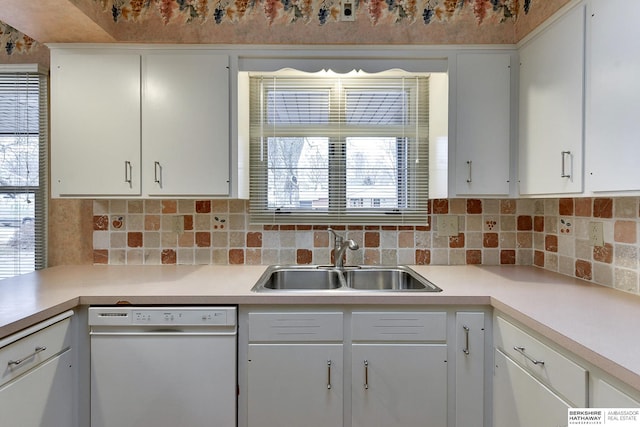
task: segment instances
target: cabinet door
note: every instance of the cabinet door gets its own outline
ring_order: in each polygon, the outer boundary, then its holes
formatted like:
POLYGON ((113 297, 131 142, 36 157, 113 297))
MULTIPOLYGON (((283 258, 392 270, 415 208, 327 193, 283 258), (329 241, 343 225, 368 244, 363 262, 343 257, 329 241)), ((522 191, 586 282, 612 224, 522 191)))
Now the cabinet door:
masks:
POLYGON ((478 312, 461 312, 456 314, 456 412, 456 427, 477 427, 483 425, 484 413, 484 357, 485 351, 484 340, 485 336, 484 313, 478 312))
POLYGON ((248 427, 272 427, 295 426, 314 427, 341 426, 343 421, 343 370, 342 366, 343 352, 343 344, 250 344, 248 359, 248 427))
POLYGON ((569 405, 558 396, 498 350, 495 350, 495 366, 493 383, 494 391, 493 399, 494 403, 493 408, 494 427, 526 427, 557 426, 566 425, 569 405))
POLYGON ((54 426, 74 426, 74 401, 72 365, 72 353, 70 349, 65 352, 51 359, 0 388, 0 425, 4 426, 29 427, 54 426))
POLYGON ((582 192, 583 154, 584 43, 584 6, 577 6, 552 24, 523 47, 520 51, 519 165, 519 177, 520 193, 528 195, 544 194, 577 193, 582 192))
POLYGON ((483 54, 459 54, 457 58, 456 85, 456 126, 457 130, 455 168, 455 190, 457 195, 509 195, 510 167, 510 128, 511 118, 510 97, 511 71, 509 54, 483 54))
POLYGON ((447 381, 446 344, 352 344, 352 427, 412 427, 424 425, 435 426, 447 426, 447 381))
POLYGON ((52 196, 99 196, 140 195, 140 56, 135 54, 99 54, 72 52, 60 52, 53 49, 51 60, 51 174, 52 196))
POLYGON ((229 79, 228 56, 202 53, 147 54, 143 58, 143 92, 142 127, 144 192, 151 196, 191 195, 196 196, 229 195, 229 79))
POLYGON ((640 14, 640 2, 624 0, 593 0, 591 4, 589 23, 590 34, 587 47, 589 53, 588 78, 586 136, 587 177, 590 189, 594 191, 617 191, 640 190, 640 171, 637 161, 640 156, 640 145, 638 138, 640 131, 640 105, 637 100, 640 89, 640 32, 637 18, 640 14))
POLYGON ((640 402, 625 393, 602 379, 595 376, 591 376, 590 383, 590 391, 591 395, 590 400, 590 407, 599 408, 640 408, 640 402))

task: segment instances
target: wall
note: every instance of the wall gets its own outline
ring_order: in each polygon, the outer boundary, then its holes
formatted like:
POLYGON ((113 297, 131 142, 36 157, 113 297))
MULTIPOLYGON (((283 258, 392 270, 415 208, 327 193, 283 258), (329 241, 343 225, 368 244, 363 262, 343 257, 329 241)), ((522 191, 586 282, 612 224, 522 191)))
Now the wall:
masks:
MULTIPOLYGON (((360 251, 348 251, 347 262, 351 264, 437 264, 532 265, 607 286, 638 294, 638 242, 639 198, 503 199, 437 199, 430 202, 430 226, 352 226, 335 228, 361 245, 360 251), (433 216, 439 214, 459 214, 461 233, 456 237, 438 237, 433 216), (591 247, 587 239, 587 227, 590 221, 604 222, 605 247, 591 247)), ((289 225, 249 225, 247 210, 248 203, 241 200, 99 200, 93 202, 93 262, 99 264, 325 264, 331 262, 331 243, 325 226, 289 225), (176 232, 176 217, 184 220, 184 232, 176 232)))

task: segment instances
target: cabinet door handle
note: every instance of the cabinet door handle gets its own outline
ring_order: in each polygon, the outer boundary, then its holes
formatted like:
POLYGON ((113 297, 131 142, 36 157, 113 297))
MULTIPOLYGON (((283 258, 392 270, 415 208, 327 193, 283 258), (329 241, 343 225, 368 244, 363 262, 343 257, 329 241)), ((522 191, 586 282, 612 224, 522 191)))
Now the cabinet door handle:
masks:
POLYGON ((466 181, 468 183, 472 183, 472 162, 473 161, 469 160, 466 162, 468 166, 468 177, 466 181))
POLYGON ((332 362, 333 361, 329 360, 327 362, 327 389, 331 389, 332 388, 331 381, 331 368, 332 362))
POLYGON ((161 188, 162 186, 162 168, 161 164, 157 161, 155 161, 154 164, 154 182, 158 184, 161 188))
POLYGON ((543 365, 546 363, 543 361, 534 359, 534 358, 525 353, 525 347, 521 347, 515 346, 514 349, 515 350, 521 354, 527 359, 536 365, 543 365))
POLYGON ((132 181, 132 165, 130 161, 125 161, 125 182, 129 184, 131 187, 132 181))
POLYGON ((469 339, 469 334, 470 330, 468 326, 464 325, 463 328, 465 335, 465 348, 462 349, 462 350, 465 355, 469 355, 470 354, 469 339))
POLYGON ((369 365, 367 360, 364 360, 364 368, 365 376, 364 389, 367 390, 369 389, 369 382, 368 377, 369 369, 368 367, 369 365))
POLYGON ((566 174, 565 162, 566 164, 565 160, 568 155, 570 161, 571 159, 571 151, 562 151, 561 154, 561 177, 564 178, 571 178, 571 173, 566 174))
POLYGON ((47 349, 43 346, 39 346, 35 348, 34 352, 20 359, 14 360, 9 360, 8 362, 8 366, 20 365, 21 364, 25 361, 33 357, 39 353, 47 349))

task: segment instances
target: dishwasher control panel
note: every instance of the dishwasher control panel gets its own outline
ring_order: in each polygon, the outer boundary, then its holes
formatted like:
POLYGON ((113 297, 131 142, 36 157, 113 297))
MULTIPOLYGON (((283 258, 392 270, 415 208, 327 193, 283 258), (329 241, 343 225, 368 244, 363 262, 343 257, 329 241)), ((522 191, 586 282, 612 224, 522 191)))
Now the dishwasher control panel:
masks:
POLYGON ((236 307, 91 307, 89 311, 89 325, 148 325, 155 326, 160 325, 217 326, 231 326, 236 325, 236 307))

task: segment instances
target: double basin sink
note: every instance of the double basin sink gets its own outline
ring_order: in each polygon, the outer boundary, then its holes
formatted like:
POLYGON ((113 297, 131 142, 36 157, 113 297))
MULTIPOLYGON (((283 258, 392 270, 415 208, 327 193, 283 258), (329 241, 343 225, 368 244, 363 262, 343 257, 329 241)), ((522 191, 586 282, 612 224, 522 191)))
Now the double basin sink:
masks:
POLYGON ((251 291, 260 292, 287 291, 308 291, 353 290, 359 291, 440 292, 441 289, 408 267, 402 266, 385 267, 381 266, 351 266, 340 269, 330 266, 270 266, 261 277, 251 291))

